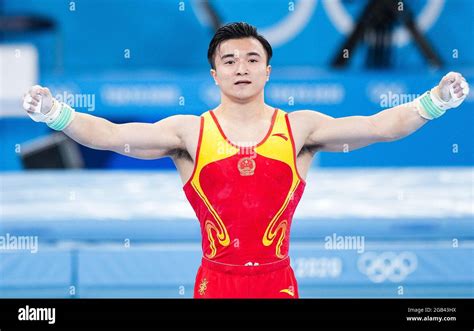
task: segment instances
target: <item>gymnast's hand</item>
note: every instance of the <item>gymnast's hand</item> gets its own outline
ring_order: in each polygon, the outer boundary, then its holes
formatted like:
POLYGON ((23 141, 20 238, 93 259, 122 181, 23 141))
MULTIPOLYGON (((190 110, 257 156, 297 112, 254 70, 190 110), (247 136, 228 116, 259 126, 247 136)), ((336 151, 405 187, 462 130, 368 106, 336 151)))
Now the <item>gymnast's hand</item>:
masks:
POLYGON ((42 87, 38 85, 34 85, 24 94, 23 99, 23 107, 27 113, 34 121, 39 122, 46 122, 46 121, 55 101, 49 89, 42 87))
POLYGON ((66 103, 54 99, 48 88, 35 85, 23 97, 23 107, 29 116, 36 122, 44 122, 49 127, 54 130, 63 132, 78 143, 90 148, 113 151, 120 154, 141 159, 156 159, 167 156, 175 156, 176 151, 187 151, 186 141, 193 140, 200 129, 201 117, 192 115, 174 115, 153 123, 142 123, 136 122, 120 124, 113 123, 103 118, 89 114, 77 112, 66 103))
POLYGON ((441 80, 438 86, 433 89, 432 91, 442 102, 446 104, 446 109, 458 107, 465 99, 469 92, 469 86, 466 80, 460 73, 454 72, 448 72, 441 80))

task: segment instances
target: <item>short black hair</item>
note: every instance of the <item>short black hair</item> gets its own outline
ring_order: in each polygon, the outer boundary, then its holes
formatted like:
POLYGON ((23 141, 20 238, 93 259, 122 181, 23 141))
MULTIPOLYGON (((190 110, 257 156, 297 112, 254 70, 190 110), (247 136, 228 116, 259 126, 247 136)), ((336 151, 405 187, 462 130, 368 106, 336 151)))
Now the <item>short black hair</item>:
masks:
POLYGON ((219 28, 215 33, 209 45, 208 52, 208 60, 210 65, 212 69, 215 69, 215 64, 214 57, 217 47, 224 41, 232 39, 253 38, 257 39, 262 45, 266 52, 267 56, 267 65, 269 65, 270 60, 272 56, 272 48, 270 44, 262 35, 258 34, 256 27, 244 22, 233 22, 225 25, 219 28))

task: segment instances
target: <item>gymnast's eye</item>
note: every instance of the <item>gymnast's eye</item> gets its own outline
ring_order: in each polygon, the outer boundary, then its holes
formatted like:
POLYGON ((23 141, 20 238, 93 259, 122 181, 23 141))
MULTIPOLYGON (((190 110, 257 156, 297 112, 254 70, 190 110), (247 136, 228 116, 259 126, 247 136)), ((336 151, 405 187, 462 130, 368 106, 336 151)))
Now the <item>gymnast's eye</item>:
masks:
POLYGON ((232 64, 236 62, 234 60, 230 60, 223 63, 228 64, 232 64))

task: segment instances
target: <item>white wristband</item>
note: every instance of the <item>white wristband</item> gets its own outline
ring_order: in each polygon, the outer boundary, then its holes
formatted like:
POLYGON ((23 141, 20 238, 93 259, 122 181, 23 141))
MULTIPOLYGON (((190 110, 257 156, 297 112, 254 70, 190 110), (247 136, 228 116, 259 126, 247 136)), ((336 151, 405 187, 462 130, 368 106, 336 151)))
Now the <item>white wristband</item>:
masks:
POLYGON ((420 116, 426 119, 430 120, 438 118, 444 114, 446 110, 438 106, 439 103, 434 101, 433 93, 431 91, 427 91, 413 101, 413 104, 420 116))
POLYGON ((75 110, 65 103, 63 102, 60 103, 56 102, 57 106, 52 108, 52 110, 46 115, 49 115, 46 121, 47 125, 51 128, 55 130, 60 131, 64 130, 73 120, 75 116, 75 110))

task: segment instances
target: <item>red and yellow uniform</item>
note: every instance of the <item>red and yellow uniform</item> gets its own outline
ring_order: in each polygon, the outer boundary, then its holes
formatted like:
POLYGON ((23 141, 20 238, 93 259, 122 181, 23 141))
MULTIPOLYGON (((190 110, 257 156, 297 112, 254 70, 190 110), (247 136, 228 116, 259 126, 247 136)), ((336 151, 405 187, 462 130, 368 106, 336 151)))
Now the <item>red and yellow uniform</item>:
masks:
POLYGON ((183 187, 184 191, 196 214, 201 225, 203 258, 196 279, 194 294, 195 298, 244 298, 248 297, 269 298, 298 298, 297 283, 290 265, 288 254, 291 221, 296 207, 304 191, 305 182, 297 172, 294 142, 287 113, 275 108, 270 127, 264 139, 256 145, 241 146, 229 141, 222 130, 214 113, 209 111, 202 114, 198 146, 193 174, 183 187))

